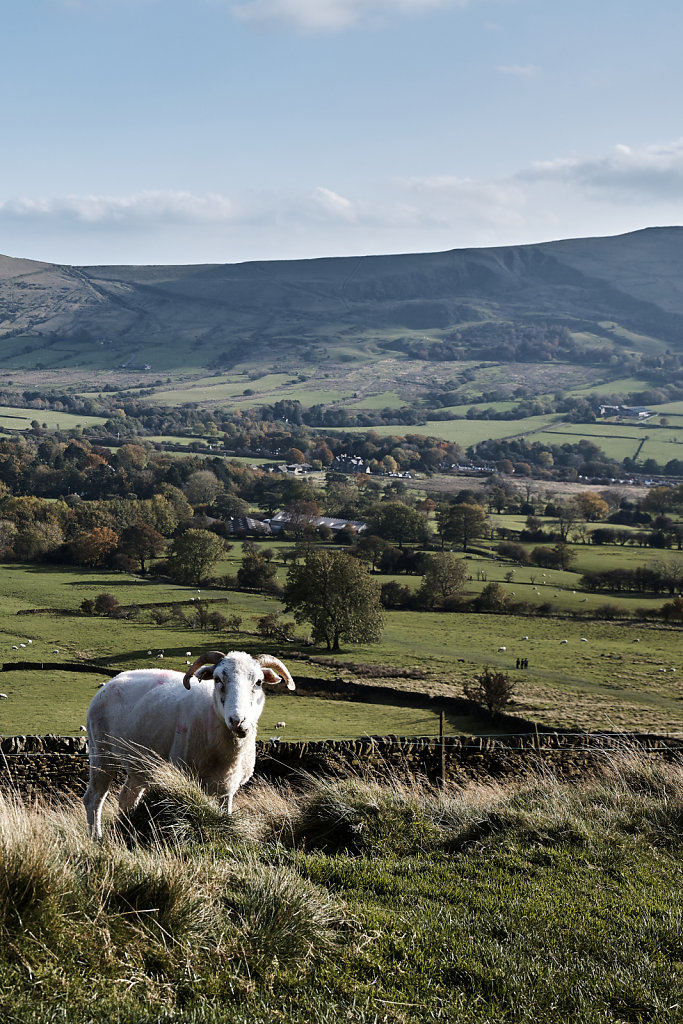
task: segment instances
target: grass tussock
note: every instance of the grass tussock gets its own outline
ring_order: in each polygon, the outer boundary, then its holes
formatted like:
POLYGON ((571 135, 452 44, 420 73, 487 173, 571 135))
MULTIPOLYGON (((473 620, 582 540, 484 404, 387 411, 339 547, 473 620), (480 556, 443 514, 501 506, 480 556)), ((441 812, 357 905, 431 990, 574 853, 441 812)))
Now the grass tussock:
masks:
POLYGON ((578 1021, 582 1024, 670 1020, 683 986, 683 927, 680 849, 683 836, 683 768, 632 750, 607 756, 599 771, 577 785, 542 770, 515 783, 488 781, 440 790, 424 782, 302 778, 296 787, 274 787, 261 781, 244 788, 233 816, 182 773, 160 766, 147 801, 122 829, 108 820, 103 843, 90 841, 81 806, 45 807, 0 794, 0 1020, 20 1014, 28 1020, 209 1022, 334 1020, 405 1022, 436 1020, 578 1021))

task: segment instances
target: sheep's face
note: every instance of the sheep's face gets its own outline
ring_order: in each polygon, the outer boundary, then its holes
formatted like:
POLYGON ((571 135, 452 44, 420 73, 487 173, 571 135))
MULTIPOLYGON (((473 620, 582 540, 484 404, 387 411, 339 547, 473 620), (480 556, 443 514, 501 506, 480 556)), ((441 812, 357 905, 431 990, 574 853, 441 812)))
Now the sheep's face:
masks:
POLYGON ((265 700, 263 685, 265 675, 270 670, 264 668, 249 655, 238 652, 229 654, 218 663, 213 671, 215 708, 218 715, 223 718, 228 729, 238 737, 243 738, 250 733, 255 733, 265 700))

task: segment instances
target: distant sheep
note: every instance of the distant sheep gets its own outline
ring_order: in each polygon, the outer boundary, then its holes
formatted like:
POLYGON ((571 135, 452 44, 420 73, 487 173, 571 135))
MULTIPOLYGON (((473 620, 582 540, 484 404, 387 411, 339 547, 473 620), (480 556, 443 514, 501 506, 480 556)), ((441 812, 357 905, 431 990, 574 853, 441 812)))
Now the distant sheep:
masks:
POLYGON ((281 721, 276 723, 275 728, 277 729, 281 729, 286 727, 286 723, 285 721, 281 721))
POLYGON ((0 693, 0 699, 8 699, 8 695, 4 693, 0 693))
POLYGON ((290 691, 296 687, 287 667, 275 657, 263 654, 255 658, 243 652, 212 651, 197 658, 185 674, 163 669, 140 669, 123 672, 106 683, 94 696, 88 709, 87 728, 90 744, 90 780, 83 799, 92 836, 101 838, 101 810, 118 768, 127 773, 119 798, 119 808, 124 814, 135 807, 148 783, 148 755, 191 769, 208 792, 226 796, 230 814, 235 793, 254 773, 257 725, 265 702, 263 684, 273 685, 284 681, 290 691))

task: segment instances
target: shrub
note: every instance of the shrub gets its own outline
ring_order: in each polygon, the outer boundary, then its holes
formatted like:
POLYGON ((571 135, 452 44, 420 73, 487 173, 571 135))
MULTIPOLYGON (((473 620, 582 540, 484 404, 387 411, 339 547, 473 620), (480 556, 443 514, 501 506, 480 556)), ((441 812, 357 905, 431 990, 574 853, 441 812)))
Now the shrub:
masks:
POLYGON ((485 707, 493 718, 502 712, 512 699, 514 692, 514 685, 507 673, 493 670, 487 667, 483 672, 478 675, 472 683, 464 683, 463 688, 465 696, 469 699, 485 707))
POLYGON ((96 597, 94 603, 94 610, 96 614, 105 616, 113 614, 119 606, 119 601, 115 596, 107 592, 103 592, 96 597))

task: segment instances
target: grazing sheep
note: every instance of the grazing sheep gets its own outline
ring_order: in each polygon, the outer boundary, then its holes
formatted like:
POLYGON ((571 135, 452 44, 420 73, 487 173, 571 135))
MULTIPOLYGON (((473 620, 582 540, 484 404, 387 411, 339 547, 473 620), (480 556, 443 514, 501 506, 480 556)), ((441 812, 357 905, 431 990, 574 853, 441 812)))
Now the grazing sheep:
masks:
POLYGON ((124 813, 135 807, 148 782, 145 764, 151 756, 191 769, 208 792, 227 796, 227 813, 231 812, 235 791, 253 775, 257 726, 265 698, 262 685, 283 682, 293 691, 295 684, 285 664, 268 654, 254 658, 243 652, 212 651, 197 658, 186 673, 151 668, 123 672, 106 683, 92 698, 87 717, 90 752, 90 779, 83 799, 92 836, 101 838, 101 810, 118 767, 127 773, 119 798, 119 809, 124 813))
POLYGON ((506 646, 500 646, 498 649, 499 652, 504 652, 507 650, 506 646))
POLYGON ((8 698, 7 694, 3 693, 0 693, 0 699, 8 699, 8 698))
POLYGON ((281 721, 276 723, 275 728, 277 729, 281 729, 286 727, 286 723, 285 721, 281 721))

